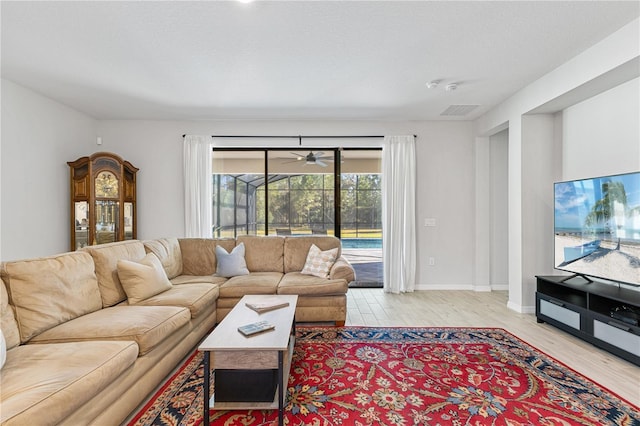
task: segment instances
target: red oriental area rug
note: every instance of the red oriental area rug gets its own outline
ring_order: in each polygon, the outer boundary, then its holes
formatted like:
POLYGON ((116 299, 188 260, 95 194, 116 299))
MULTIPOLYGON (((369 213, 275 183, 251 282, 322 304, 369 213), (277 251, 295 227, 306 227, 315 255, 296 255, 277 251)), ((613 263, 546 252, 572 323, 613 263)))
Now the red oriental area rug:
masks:
MULTIPOLYGON (((285 418, 285 425, 586 425, 640 425, 640 409, 574 371, 502 329, 450 328, 367 328, 363 327, 325 328, 299 327, 289 382, 285 418)), ((202 355, 196 352, 134 418, 129 425, 198 425, 202 423, 203 401, 203 378, 202 355)), ((210 410, 211 424, 248 426, 277 424, 277 411, 222 411, 210 410)))

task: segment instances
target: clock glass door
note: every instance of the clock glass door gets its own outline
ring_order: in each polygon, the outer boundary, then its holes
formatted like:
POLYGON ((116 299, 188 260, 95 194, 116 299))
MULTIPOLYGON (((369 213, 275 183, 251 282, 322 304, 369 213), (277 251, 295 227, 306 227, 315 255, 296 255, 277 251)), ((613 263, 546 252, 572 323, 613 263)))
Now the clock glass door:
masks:
POLYGON ((77 250, 88 245, 89 243, 89 239, 88 232, 89 234, 88 215, 88 202, 84 201, 75 202, 75 207, 74 211, 75 215, 75 246, 77 250))
POLYGON ((96 196, 95 222, 96 226, 95 233, 96 244, 102 244, 117 241, 119 232, 118 226, 119 222, 119 181, 113 172, 103 171, 98 173, 95 179, 95 198, 96 196))

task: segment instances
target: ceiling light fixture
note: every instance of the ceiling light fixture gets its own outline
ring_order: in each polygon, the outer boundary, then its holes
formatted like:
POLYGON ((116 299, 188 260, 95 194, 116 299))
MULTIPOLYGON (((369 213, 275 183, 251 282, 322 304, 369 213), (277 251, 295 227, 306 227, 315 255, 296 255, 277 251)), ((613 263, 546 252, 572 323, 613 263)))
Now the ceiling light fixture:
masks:
POLYGON ((446 91, 455 91, 457 88, 457 83, 449 83, 451 84, 447 84, 445 88, 446 91))
POLYGON ((439 85, 440 81, 441 80, 433 80, 435 81, 431 81, 425 84, 428 89, 433 89, 437 87, 439 85))

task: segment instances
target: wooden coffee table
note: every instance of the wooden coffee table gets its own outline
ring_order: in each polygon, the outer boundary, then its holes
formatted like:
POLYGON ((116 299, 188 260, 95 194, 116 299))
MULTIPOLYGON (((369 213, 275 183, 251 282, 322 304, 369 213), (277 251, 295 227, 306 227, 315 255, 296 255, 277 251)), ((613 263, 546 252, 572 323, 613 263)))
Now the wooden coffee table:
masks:
POLYGON ((200 345, 197 350, 204 352, 204 425, 209 425, 209 408, 224 410, 249 409, 278 409, 279 425, 283 424, 285 389, 288 379, 295 340, 295 311, 298 295, 245 295, 223 320, 200 345), (258 303, 267 297, 271 301, 275 296, 278 301, 289 302, 288 306, 260 314, 246 307, 245 303, 258 303), (238 331, 238 327, 263 320, 275 325, 275 329, 247 337, 238 331), (210 397, 210 370, 214 369, 215 394, 210 397), (274 390, 273 400, 269 394, 266 399, 264 393, 270 394, 274 390))

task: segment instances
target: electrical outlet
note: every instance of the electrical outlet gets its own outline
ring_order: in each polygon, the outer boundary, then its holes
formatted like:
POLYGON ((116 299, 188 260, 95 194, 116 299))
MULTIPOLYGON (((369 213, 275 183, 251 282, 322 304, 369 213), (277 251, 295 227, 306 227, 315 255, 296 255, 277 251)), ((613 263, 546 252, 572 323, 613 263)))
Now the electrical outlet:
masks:
POLYGON ((433 257, 429 257, 428 262, 429 266, 435 266, 435 258, 433 257))
POLYGON ((424 225, 426 227, 435 227, 436 225, 436 219, 434 218, 425 218, 424 225))

